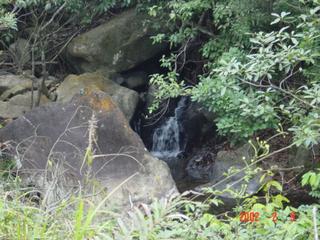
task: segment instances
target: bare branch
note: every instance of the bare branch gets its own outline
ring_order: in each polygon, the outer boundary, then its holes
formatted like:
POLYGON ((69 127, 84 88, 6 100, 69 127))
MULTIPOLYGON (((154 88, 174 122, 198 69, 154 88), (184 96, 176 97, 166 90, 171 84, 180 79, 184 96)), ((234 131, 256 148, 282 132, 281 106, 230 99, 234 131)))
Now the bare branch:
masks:
POLYGON ((66 0, 59 8, 52 16, 50 20, 44 25, 42 26, 40 30, 42 31, 43 30, 50 25, 58 14, 63 10, 66 5, 66 0))

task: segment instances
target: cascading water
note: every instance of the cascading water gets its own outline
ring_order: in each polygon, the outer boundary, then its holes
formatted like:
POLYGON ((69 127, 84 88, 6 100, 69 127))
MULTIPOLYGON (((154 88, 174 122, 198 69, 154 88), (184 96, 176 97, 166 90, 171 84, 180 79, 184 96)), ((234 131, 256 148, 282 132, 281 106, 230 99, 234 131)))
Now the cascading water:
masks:
POLYGON ((183 113, 187 105, 187 98, 181 98, 177 105, 177 106, 174 112, 174 116, 169 117, 161 126, 154 131, 153 136, 153 143, 151 153, 155 156, 161 159, 166 160, 174 158, 177 158, 180 153, 184 151, 184 146, 182 139, 181 140, 182 127, 180 123, 183 113))

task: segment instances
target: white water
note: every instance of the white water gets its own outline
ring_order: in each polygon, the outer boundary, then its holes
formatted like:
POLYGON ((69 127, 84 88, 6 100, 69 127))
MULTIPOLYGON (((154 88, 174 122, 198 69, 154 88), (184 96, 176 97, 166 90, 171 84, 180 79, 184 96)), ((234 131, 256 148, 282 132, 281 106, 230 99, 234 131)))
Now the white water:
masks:
POLYGON ((184 149, 181 143, 181 139, 180 135, 182 130, 182 128, 179 123, 181 117, 187 102, 187 98, 182 98, 178 103, 173 116, 167 119, 167 121, 161 126, 154 131, 153 138, 153 143, 151 153, 155 156, 161 159, 176 158, 184 149))

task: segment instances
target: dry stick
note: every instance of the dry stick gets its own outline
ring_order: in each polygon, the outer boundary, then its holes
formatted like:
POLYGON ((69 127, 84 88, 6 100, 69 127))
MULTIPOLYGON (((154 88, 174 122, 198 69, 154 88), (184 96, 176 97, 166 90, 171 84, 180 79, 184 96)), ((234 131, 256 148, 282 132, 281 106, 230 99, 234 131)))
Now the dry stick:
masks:
MULTIPOLYGON (((94 177, 99 174, 100 171, 104 169, 105 166, 109 164, 109 163, 113 161, 118 157, 121 155, 119 154, 126 154, 131 156, 133 156, 129 154, 133 154, 137 152, 136 151, 132 152, 133 151, 129 152, 124 152, 121 147, 118 152, 119 153, 114 153, 111 155, 107 155, 104 157, 111 157, 111 159, 110 159, 102 165, 98 171, 97 170, 93 176, 94 177)), ((96 156, 97 156, 99 155, 94 155, 93 158, 94 160, 96 156)), ((96 145, 97 149, 99 147, 97 143, 96 142, 97 147, 96 145)), ((98 151, 101 152, 101 150, 98 151)))
MULTIPOLYGON (((43 208, 48 206, 48 202, 47 202, 50 196, 50 193, 54 191, 56 185, 57 186, 59 183, 59 177, 64 175, 65 171, 62 172, 63 169, 61 168, 59 169, 61 163, 61 167, 63 164, 58 161, 56 165, 53 168, 53 170, 51 174, 52 178, 50 179, 52 179, 51 184, 49 180, 47 183, 49 184, 48 188, 47 188, 43 198, 42 201, 41 207, 43 208)), ((47 169, 46 171, 46 180, 47 178, 47 169)))
POLYGON ((31 110, 34 106, 34 91, 35 79, 36 81, 35 76, 35 68, 34 53, 34 45, 33 43, 31 50, 32 66, 31 78, 32 82, 31 89, 31 110))
POLYGON ((314 240, 319 240, 317 225, 317 208, 315 205, 313 208, 313 215, 314 231, 314 240))
POLYGON ((40 105, 41 95, 42 93, 50 99, 50 95, 48 90, 45 84, 46 79, 47 81, 48 75, 46 68, 45 54, 44 49, 41 52, 42 70, 42 78, 38 87, 38 94, 36 104, 36 106, 38 106, 40 105))
POLYGON ((35 75, 35 49, 37 42, 39 38, 38 20, 39 19, 36 19, 34 13, 33 16, 36 20, 36 26, 37 31, 30 36, 30 42, 33 36, 33 41, 31 49, 32 67, 31 77, 32 79, 32 83, 31 100, 31 109, 36 106, 34 99, 34 90, 36 78, 35 75))
POLYGON ((60 49, 57 53, 51 60, 53 63, 56 59, 64 50, 73 39, 80 31, 79 29, 78 31, 71 35, 71 36, 67 41, 60 49))
POLYGON ((40 105, 41 96, 42 90, 43 85, 46 79, 46 72, 45 55, 43 48, 41 52, 42 69, 42 80, 41 78, 39 85, 38 83, 38 87, 37 91, 38 89, 37 93, 38 91, 37 99, 35 105, 36 107, 40 105))
POLYGON ((40 30, 44 30, 47 26, 51 24, 57 15, 62 11, 66 4, 66 2, 64 2, 63 5, 61 5, 59 9, 53 14, 51 18, 46 24, 42 26, 40 30))
POLYGON ((142 125, 145 127, 151 126, 155 124, 160 121, 167 111, 170 103, 170 99, 168 97, 166 105, 162 108, 164 110, 160 110, 157 114, 156 112, 153 116, 150 117, 154 118, 157 117, 157 119, 155 121, 148 124, 142 125))

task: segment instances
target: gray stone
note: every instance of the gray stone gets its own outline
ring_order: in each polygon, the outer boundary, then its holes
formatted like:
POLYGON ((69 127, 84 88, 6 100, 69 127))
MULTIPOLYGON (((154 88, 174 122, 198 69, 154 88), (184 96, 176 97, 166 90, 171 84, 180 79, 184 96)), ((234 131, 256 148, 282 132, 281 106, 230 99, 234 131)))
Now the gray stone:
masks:
MULTIPOLYGON (((30 109, 32 95, 31 91, 29 91, 22 94, 16 95, 9 100, 8 103, 10 103, 12 105, 29 107, 30 109)), ((43 105, 48 103, 51 102, 45 95, 41 94, 40 103, 40 105, 43 105)), ((34 103, 38 97, 38 92, 36 91, 34 91, 33 97, 34 101, 33 99, 34 103)))
MULTIPOLYGON (((10 118, 16 118, 21 116, 25 113, 31 110, 31 93, 30 91, 22 94, 17 95, 11 98, 7 101, 0 101, 0 117, 5 119, 10 118)), ((48 98, 43 95, 42 94, 40 101, 40 105, 43 105, 48 103, 51 102, 48 98)), ((37 92, 34 92, 34 101, 36 101, 37 97, 37 92)))
POLYGON ((81 189, 84 193, 103 198, 108 197, 106 204, 114 204, 120 206, 127 206, 141 202, 149 202, 154 198, 166 197, 171 193, 177 193, 176 188, 169 169, 165 163, 153 157, 147 152, 141 139, 130 127, 123 114, 108 95, 99 90, 76 95, 69 103, 52 103, 48 105, 36 108, 6 126, 0 130, 0 142, 10 141, 12 146, 7 154, 17 160, 17 173, 21 178, 24 184, 33 185, 39 189, 46 204, 53 204, 57 201, 81 189))
POLYGON ((31 86, 31 79, 22 75, 6 74, 2 75, 0 75, 0 94, 2 94, 6 91, 17 86, 24 86, 26 85, 31 86))
MULTIPOLYGON (((0 75, 0 100, 2 101, 6 101, 11 98, 17 95, 27 93, 25 92, 31 91, 32 87, 32 80, 30 76, 31 75, 19 75, 7 74, 5 75, 0 75)), ((58 81, 53 76, 49 76, 48 80, 45 81, 46 86, 49 88, 58 81)), ((35 90, 37 89, 37 85, 40 80, 41 79, 35 79, 34 91, 35 90)))
POLYGON ((70 62, 76 67, 79 72, 91 72, 100 69, 108 69, 117 72, 122 72, 133 68, 145 61, 164 51, 166 47, 166 44, 152 44, 152 40, 150 38, 154 33, 147 27, 143 23, 147 16, 133 9, 123 12, 106 23, 78 36, 71 41, 67 48, 67 55, 70 62))

